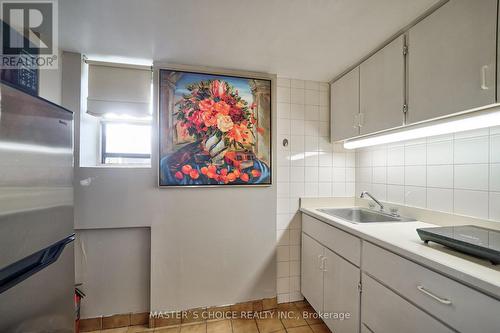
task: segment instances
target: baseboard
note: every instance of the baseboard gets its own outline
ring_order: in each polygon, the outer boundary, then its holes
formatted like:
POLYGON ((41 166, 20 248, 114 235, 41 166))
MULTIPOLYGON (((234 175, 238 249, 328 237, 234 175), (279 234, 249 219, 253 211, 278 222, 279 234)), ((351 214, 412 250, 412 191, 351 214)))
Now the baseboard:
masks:
POLYGON ((172 312, 150 313, 146 312, 140 313, 116 314, 117 315, 80 319, 80 332, 86 332, 116 328, 139 325, 147 325, 151 328, 161 327, 189 323, 201 322, 207 320, 216 320, 223 316, 229 315, 233 317, 244 316, 248 313, 272 310, 277 308, 277 298, 273 297, 228 305, 183 310, 172 312))

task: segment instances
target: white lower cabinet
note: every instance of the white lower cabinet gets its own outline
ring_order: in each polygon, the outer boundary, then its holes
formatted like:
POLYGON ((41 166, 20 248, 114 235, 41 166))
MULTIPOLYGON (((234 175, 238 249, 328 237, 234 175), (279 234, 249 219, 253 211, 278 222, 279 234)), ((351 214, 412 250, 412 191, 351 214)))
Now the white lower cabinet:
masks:
POLYGON ((408 333, 451 333, 453 331, 432 317, 410 303, 370 277, 363 273, 362 281, 363 287, 361 305, 362 303, 362 325, 366 326, 368 332, 379 333, 399 333, 403 332, 408 333))
POLYGON ((322 258, 324 254, 324 247, 318 242, 302 232, 301 277, 301 291, 303 295, 317 312, 323 312, 323 281, 322 258))
POLYGON ((334 333, 402 333, 417 333, 430 332, 435 333, 454 332, 467 333, 471 332, 492 333, 500 332, 500 301, 477 290, 380 247, 312 217, 304 215, 302 239, 302 280, 301 289, 304 296, 317 311, 334 318, 323 317, 326 324, 334 333), (346 313, 350 313, 350 319, 339 319, 346 313), (361 294, 358 286, 361 278, 361 294))
POLYGON ((324 287, 323 292, 324 296, 323 311, 326 315, 333 315, 333 318, 325 317, 324 321, 333 332, 343 332, 350 333, 359 331, 359 318, 360 298, 359 289, 360 269, 328 249, 325 249, 324 272, 324 278, 323 283, 324 287))
POLYGON ((301 292, 315 310, 323 314, 325 323, 332 331, 340 333, 355 333, 359 332, 359 319, 360 299, 358 286, 360 279, 360 269, 324 246, 320 243, 306 234, 302 232, 302 253, 301 292))

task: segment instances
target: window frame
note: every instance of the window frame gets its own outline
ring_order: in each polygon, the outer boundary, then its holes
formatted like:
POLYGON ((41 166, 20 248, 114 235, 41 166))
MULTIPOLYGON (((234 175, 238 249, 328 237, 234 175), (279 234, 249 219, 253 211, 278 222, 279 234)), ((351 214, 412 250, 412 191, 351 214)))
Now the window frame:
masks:
MULTIPOLYGON (((151 164, 151 154, 125 153, 112 153, 106 152, 106 124, 124 124, 135 125, 150 126, 152 130, 152 120, 126 120, 104 119, 100 119, 100 164, 107 166, 132 165, 136 166, 149 165, 151 164), (149 163, 106 163, 106 158, 112 158, 116 158, 145 159, 150 159, 149 163)), ((152 137, 151 142, 152 144, 152 137)))

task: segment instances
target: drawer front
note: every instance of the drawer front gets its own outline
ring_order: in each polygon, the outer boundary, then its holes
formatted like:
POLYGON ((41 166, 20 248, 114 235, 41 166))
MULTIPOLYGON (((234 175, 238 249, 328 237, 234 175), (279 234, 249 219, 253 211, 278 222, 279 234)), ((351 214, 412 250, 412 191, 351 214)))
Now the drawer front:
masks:
POLYGON ((361 247, 361 241, 360 239, 345 232, 339 229, 329 225, 319 220, 302 213, 302 230, 309 235, 321 243, 326 247, 330 249, 357 266, 360 267, 361 247))
MULTIPOLYGON (((365 327, 365 332, 382 333, 451 333, 453 331, 441 323, 393 292, 365 274, 363 274, 362 279, 363 286, 362 297, 362 327, 365 327)), ((474 332, 480 332, 479 330, 474 332)))
POLYGON ((497 333, 500 326, 500 302, 475 290, 453 280, 372 244, 363 242, 363 270, 414 303, 460 332, 468 332, 497 333))

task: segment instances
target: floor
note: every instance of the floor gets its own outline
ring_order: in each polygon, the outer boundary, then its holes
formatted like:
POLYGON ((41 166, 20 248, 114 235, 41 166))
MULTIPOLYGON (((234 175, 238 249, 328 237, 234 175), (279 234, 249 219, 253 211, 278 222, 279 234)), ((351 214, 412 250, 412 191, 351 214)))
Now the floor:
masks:
POLYGON ((91 333, 138 333, 142 332, 155 333, 272 333, 329 333, 331 332, 323 322, 319 319, 313 309, 305 302, 288 303, 280 304, 276 310, 262 312, 259 317, 252 319, 246 319, 240 318, 232 319, 212 320, 201 322, 184 324, 175 326, 150 329, 145 326, 135 326, 90 332, 91 333))

